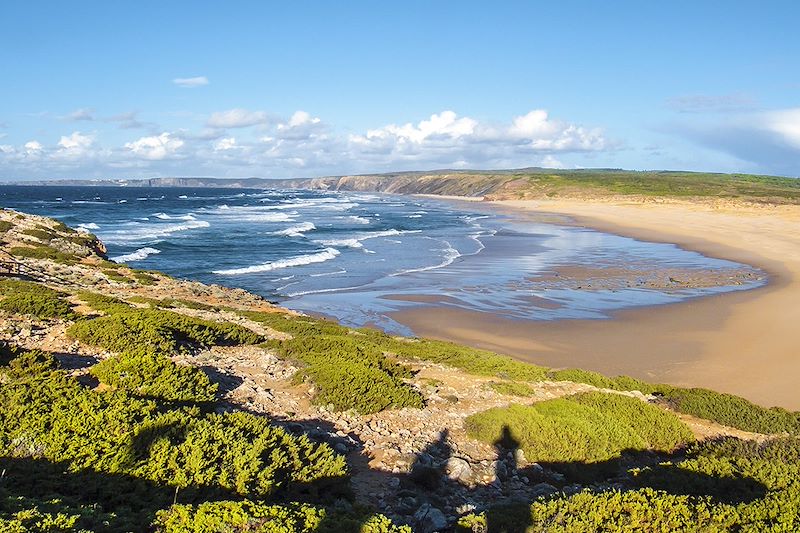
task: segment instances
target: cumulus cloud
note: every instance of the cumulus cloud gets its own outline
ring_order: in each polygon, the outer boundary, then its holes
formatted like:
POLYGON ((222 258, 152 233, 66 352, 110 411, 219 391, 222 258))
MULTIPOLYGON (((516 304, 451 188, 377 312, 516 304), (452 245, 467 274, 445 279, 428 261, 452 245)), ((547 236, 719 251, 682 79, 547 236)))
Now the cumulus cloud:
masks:
POLYGON ((157 136, 152 136, 144 137, 132 142, 125 143, 125 148, 138 157, 148 160, 161 160, 174 156, 184 144, 183 140, 173 137, 170 133, 164 132, 157 136))
MULTIPOLYGON (((264 112, 237 108, 215 113, 197 130, 180 129, 143 136, 110 148, 97 147, 97 133, 87 134, 76 131, 62 136, 55 147, 45 148, 35 140, 20 148, 5 144, 0 152, 0 168, 13 168, 33 176, 55 171, 67 176, 78 170, 94 169, 97 175, 127 177, 135 170, 137 177, 162 173, 218 175, 306 176, 434 168, 500 168, 533 166, 564 167, 565 158, 575 154, 594 154, 616 150, 619 144, 607 138, 602 130, 551 117, 545 110, 537 109, 520 114, 504 123, 483 121, 447 110, 413 121, 385 125, 351 133, 336 128, 308 111, 299 110, 284 118, 264 112), (241 128, 234 137, 225 130, 241 128)), ((138 122, 136 113, 129 112, 102 120, 120 125, 138 122)))
POLYGON ((261 111, 250 111, 245 109, 237 108, 229 110, 213 113, 208 119, 207 124, 209 127, 222 129, 231 128, 241 128, 267 123, 269 119, 268 113, 261 111))
POLYGON ((94 139, 92 135, 84 135, 77 131, 68 136, 62 136, 57 144, 62 150, 79 151, 83 151, 89 148, 92 144, 94 139))
POLYGON ((196 76, 198 77, 179 78, 175 78, 171 81, 177 86, 185 88, 194 88, 207 85, 210 83, 206 76, 196 76))
POLYGON ((223 138, 218 140, 213 143, 214 150, 218 151, 222 151, 231 150, 236 148, 236 139, 232 137, 223 138))

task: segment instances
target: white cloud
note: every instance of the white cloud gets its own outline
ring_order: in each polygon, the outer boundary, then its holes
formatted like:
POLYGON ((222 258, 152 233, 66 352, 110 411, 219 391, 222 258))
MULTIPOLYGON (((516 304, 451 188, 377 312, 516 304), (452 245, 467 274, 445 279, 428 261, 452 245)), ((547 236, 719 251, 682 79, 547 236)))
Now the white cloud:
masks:
POLYGON ((163 160, 173 155, 184 145, 184 141, 173 137, 170 133, 164 132, 157 136, 143 137, 135 141, 127 143, 123 146, 134 154, 142 159, 153 160, 163 160))
POLYGON ((789 145, 800 150, 800 108, 792 108, 764 113, 761 128, 767 131, 774 133, 789 145))
POLYGON ((317 124, 321 122, 320 118, 313 117, 308 113, 304 111, 299 110, 294 113, 288 122, 288 127, 297 127, 306 125, 311 124, 317 124))
POLYGON ((210 83, 206 76, 196 76, 198 77, 180 78, 175 78, 171 81, 177 86, 185 88, 194 88, 207 85, 210 83))
POLYGON ((57 145, 63 150, 75 152, 83 152, 93 145, 94 137, 91 135, 84 135, 77 131, 68 136, 62 136, 57 145))
POLYGON ((262 111, 249 111, 245 109, 238 108, 234 109, 213 113, 208 120, 207 125, 213 128, 239 128, 253 126, 253 125, 266 123, 269 119, 268 114, 262 111))
POLYGON ((230 150, 236 148, 236 139, 232 137, 224 138, 218 140, 214 142, 213 146, 215 151, 223 151, 230 150))
POLYGON ((25 152, 30 155, 41 153, 43 150, 43 145, 39 142, 35 140, 25 142, 24 146, 25 152))

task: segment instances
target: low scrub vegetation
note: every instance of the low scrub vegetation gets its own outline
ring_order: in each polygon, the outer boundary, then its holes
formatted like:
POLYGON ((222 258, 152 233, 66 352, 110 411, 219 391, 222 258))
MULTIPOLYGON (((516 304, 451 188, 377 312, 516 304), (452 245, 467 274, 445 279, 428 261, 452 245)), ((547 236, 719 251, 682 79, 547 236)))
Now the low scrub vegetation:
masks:
POLYGON ((512 396, 525 397, 530 397, 535 393, 535 389, 530 385, 526 383, 512 382, 492 382, 487 386, 499 393, 512 396))
POLYGON ((64 294, 37 283, 18 280, 0 280, 0 309, 12 313, 27 314, 43 319, 61 318, 66 319, 76 318, 70 305, 64 298, 64 294))
POLYGON ((44 242, 48 242, 59 236, 51 231, 45 229, 35 228, 30 229, 24 229, 21 233, 25 235, 31 236, 39 240, 44 242))
POLYGON ((270 505, 246 500, 239 502, 226 501, 220 502, 208 502, 196 506, 186 505, 178 505, 159 513, 156 525, 158 530, 167 533, 175 533, 189 531, 245 531, 257 533, 302 533, 307 532, 328 533, 349 532, 372 533, 413 533, 409 526, 396 526, 389 519, 382 515, 360 516, 332 513, 321 508, 305 504, 283 505, 270 505))
POLYGON ((133 355, 125 353, 105 360, 93 366, 90 372, 101 382, 120 390, 126 390, 137 395, 171 401, 209 402, 215 400, 217 385, 211 382, 205 374, 196 367, 177 364, 164 355, 160 354, 133 355))
POLYGON ((74 255, 58 251, 46 245, 31 247, 12 247, 9 251, 10 254, 18 258, 29 258, 34 259, 49 260, 57 263, 70 265, 76 263, 79 259, 74 255))
POLYGON ((138 355, 172 354, 192 346, 200 346, 254 344, 261 341, 261 337, 247 328, 234 324, 217 322, 191 317, 168 311, 149 309, 137 309, 122 301, 101 295, 82 295, 89 305, 106 313, 104 316, 78 321, 69 328, 68 335, 89 344, 101 347, 114 352, 138 355))
POLYGON ((245 413, 207 414, 195 406, 174 407, 159 401, 133 396, 123 389, 101 393, 85 388, 59 370, 50 355, 2 347, 4 365, 0 369, 0 468, 6 474, 0 488, 0 530, 11 525, 20 531, 44 529, 43 523, 63 530, 146 531, 159 509, 167 509, 177 498, 182 503, 198 503, 223 497, 234 500, 245 497, 266 501, 294 490, 306 491, 316 487, 324 492, 340 487, 347 473, 344 459, 326 445, 313 443, 304 436, 294 436, 270 424, 267 419, 245 413))
POLYGON ((9 231, 11 229, 15 227, 15 223, 14 225, 11 221, 0 220, 0 233, 5 233, 9 231))
POLYGON ((508 447, 513 444, 522 449, 529 460, 544 462, 563 462, 568 461, 597 462, 617 457, 625 450, 654 450, 669 451, 693 440, 691 432, 676 416, 659 408, 636 399, 615 394, 585 393, 570 397, 545 401, 529 406, 514 405, 502 408, 496 408, 473 415, 466 420, 467 433, 475 439, 508 447))
POLYGON ((557 533, 578 532, 597 533, 609 531, 628 533, 643 531, 697 531, 722 532, 797 531, 800 527, 800 440, 795 438, 773 439, 762 444, 730 438, 695 445, 678 463, 668 462, 642 470, 637 469, 630 485, 617 490, 595 492, 587 490, 571 496, 562 495, 527 505, 510 505, 491 509, 483 513, 462 517, 459 522, 459 531, 545 531, 557 533))

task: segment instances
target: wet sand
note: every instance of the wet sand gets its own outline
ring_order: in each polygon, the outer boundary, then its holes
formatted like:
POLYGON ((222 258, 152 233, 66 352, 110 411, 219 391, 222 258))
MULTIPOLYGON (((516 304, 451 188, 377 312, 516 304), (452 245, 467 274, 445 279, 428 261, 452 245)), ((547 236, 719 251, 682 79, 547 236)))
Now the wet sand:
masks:
POLYGON ((771 282, 762 288, 693 299, 679 304, 649 307, 617 312, 611 320, 569 320, 542 322, 506 319, 487 313, 440 307, 421 307, 392 313, 392 318, 412 329, 418 335, 451 340, 512 355, 523 360, 554 367, 580 367, 611 375, 626 374, 649 380, 687 386, 700 386, 740 395, 761 404, 800 409, 800 206, 755 207, 736 205, 711 205, 676 202, 654 203, 540 200, 492 202, 495 209, 520 211, 530 216, 564 223, 563 215, 580 225, 645 241, 668 242, 711 256, 752 265, 768 273, 771 282))

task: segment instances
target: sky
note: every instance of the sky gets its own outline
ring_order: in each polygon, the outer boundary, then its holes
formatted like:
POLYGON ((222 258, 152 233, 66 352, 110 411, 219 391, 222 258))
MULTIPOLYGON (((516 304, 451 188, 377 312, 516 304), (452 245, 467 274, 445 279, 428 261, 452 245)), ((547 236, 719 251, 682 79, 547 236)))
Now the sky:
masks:
POLYGON ((445 168, 598 167, 739 172, 800 176, 800 3, 793 1, 611 1, 508 2, 434 1, 372 2, 162 1, 3 1, 0 5, 0 181, 71 178, 145 178, 163 176, 269 177, 282 178, 445 168))

